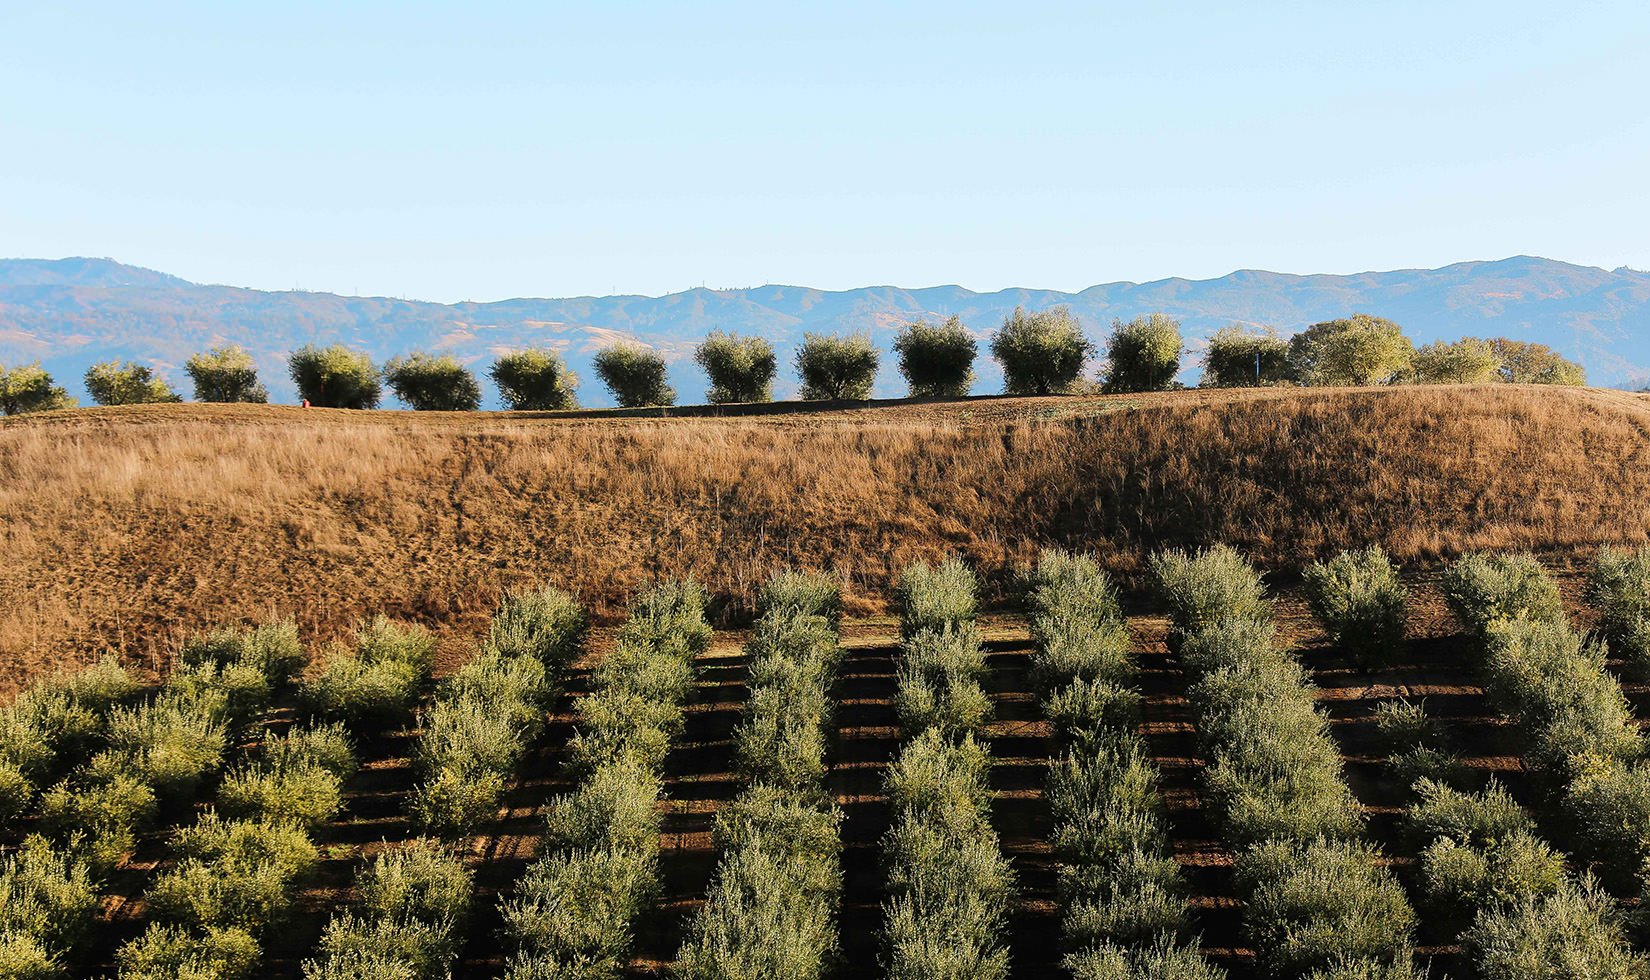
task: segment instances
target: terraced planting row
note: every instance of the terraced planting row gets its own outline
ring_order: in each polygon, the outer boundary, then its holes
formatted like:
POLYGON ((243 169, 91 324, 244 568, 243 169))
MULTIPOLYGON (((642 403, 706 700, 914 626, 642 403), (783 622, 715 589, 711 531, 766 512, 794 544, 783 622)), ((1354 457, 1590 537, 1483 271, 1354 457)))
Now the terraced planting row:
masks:
POLYGON ((1639 899, 1650 842, 1650 767, 1634 704, 1650 669, 1650 551, 1602 553, 1586 579, 1556 580, 1529 556, 1466 556, 1435 579, 1403 577, 1375 550, 1338 555, 1272 595, 1239 554, 1215 548, 1153 556, 1151 590, 1123 597, 1089 557, 1053 551, 1022 573, 1019 608, 981 613, 975 574, 956 560, 909 568, 899 584, 899 621, 843 621, 838 586, 830 577, 783 572, 764 587, 754 625, 718 636, 705 620, 710 597, 692 583, 662 583, 638 594, 618 629, 590 631, 576 602, 552 589, 510 597, 461 668, 433 682, 434 646, 422 630, 379 620, 364 625, 354 647, 311 666, 290 626, 226 631, 185 646, 163 686, 145 687, 112 663, 37 684, 0 713, 0 977, 796 977, 1330 978, 1648 976, 1639 899))

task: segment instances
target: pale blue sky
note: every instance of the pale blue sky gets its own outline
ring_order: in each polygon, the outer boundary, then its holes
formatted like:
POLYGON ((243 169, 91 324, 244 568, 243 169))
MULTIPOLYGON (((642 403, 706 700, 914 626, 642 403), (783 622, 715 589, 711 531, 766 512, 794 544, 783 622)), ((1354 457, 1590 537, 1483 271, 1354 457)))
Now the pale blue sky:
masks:
POLYGON ((108 256, 203 281, 456 301, 794 282, 834 289, 873 284, 1077 288, 1108 280, 1219 276, 1238 268, 1348 273, 1528 253, 1605 266, 1650 267, 1650 4, 1518 2, 922 3, 92 3, 0 1, 0 257, 108 256))

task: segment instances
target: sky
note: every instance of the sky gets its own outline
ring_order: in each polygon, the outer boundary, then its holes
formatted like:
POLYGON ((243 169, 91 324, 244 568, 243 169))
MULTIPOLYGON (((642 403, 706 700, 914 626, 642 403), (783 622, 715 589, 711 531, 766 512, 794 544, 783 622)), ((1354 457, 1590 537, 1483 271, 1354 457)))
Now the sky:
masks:
POLYGON ((0 257, 106 256, 205 282, 455 301, 791 283, 833 289, 882 284, 1077 289, 1106 281, 1216 277, 1241 268, 1340 274, 1531 254, 1606 267, 1650 268, 1650 100, 1646 99, 1650 4, 1631 2, 1136 3, 787 2, 423 3, 0 3, 0 257))

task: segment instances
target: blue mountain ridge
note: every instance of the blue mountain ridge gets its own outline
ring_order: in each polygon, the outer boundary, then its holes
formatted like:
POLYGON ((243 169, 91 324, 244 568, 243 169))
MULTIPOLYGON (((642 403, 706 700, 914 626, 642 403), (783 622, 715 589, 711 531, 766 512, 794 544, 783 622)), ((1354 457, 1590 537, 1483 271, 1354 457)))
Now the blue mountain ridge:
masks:
MULTIPOLYGON (((297 291, 267 291, 199 283, 105 259, 0 259, 0 364, 39 360, 73 393, 89 364, 117 357, 149 363, 187 395, 182 365, 190 353, 235 342, 252 351, 275 400, 294 399, 283 358, 296 346, 340 342, 367 350, 379 362, 414 349, 449 352, 483 372, 498 352, 531 344, 559 348, 582 379, 581 403, 598 406, 612 403, 589 367, 594 352, 617 338, 634 338, 663 350, 683 403, 702 401, 706 384, 691 358, 694 344, 713 328, 765 336, 780 350, 782 368, 776 396, 795 394, 790 359, 805 333, 868 332, 885 353, 903 321, 958 315, 983 342, 976 393, 998 391, 1001 376, 984 349, 989 335, 1015 307, 1067 306, 1099 345, 1115 320, 1159 310, 1181 319, 1190 346, 1181 379, 1195 384, 1201 343, 1216 330, 1231 323, 1268 324, 1286 335, 1314 322, 1364 311, 1398 321, 1418 343, 1464 336, 1501 336, 1544 343, 1583 364, 1592 384, 1640 388, 1650 383, 1650 274, 1624 268, 1608 270, 1527 256, 1446 266, 1344 275, 1298 275, 1244 269, 1216 279, 1105 283, 1075 293, 1018 287, 984 294, 953 285, 913 288, 878 286, 836 291, 784 285, 724 290, 699 288, 657 297, 627 295, 447 304, 297 291)), ((887 352, 875 394, 895 397, 905 388, 887 352)))

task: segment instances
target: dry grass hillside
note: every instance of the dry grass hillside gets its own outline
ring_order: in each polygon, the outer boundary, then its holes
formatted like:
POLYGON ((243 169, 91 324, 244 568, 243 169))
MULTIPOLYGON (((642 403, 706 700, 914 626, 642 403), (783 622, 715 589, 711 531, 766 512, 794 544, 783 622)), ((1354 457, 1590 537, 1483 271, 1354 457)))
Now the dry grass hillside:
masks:
POLYGON ((960 552, 1002 588, 1011 569, 1050 543, 1096 550, 1126 580, 1153 547, 1226 540, 1269 567, 1287 570, 1344 545, 1378 541, 1403 561, 1422 564, 1471 548, 1532 548, 1568 557, 1604 542, 1643 542, 1650 527, 1650 397, 1611 391, 1490 386, 1319 391, 1192 392, 1130 397, 1011 399, 693 414, 439 415, 194 405, 92 410, 0 422, 0 690, 50 665, 81 662, 106 649, 151 666, 184 634, 218 623, 293 615, 307 635, 323 642, 371 611, 420 620, 437 629, 456 655, 508 586, 535 580, 567 588, 610 615, 644 579, 693 574, 725 598, 730 619, 776 564, 839 569, 857 613, 879 612, 896 569, 913 560, 960 552))

